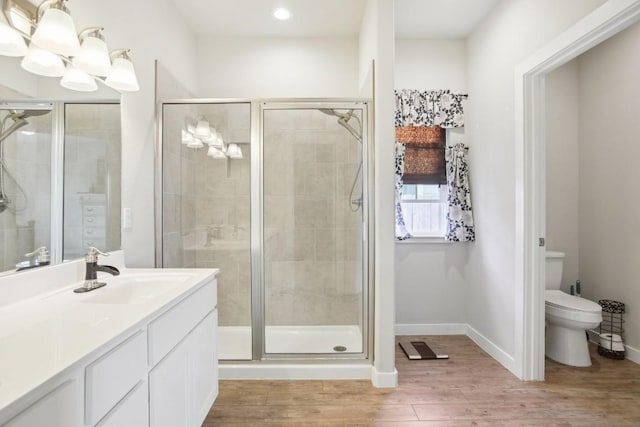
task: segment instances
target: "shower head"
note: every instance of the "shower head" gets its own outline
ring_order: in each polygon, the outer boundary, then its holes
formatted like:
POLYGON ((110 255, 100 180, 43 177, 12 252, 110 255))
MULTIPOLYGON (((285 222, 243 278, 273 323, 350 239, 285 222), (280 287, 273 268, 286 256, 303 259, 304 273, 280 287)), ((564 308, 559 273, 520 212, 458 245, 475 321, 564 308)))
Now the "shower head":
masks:
POLYGON ((2 123, 2 127, 0 129, 0 142, 4 141, 6 138, 19 129, 23 127, 28 124, 27 118, 30 117, 40 116, 48 114, 52 111, 48 110, 9 110, 9 114, 3 119, 2 123), (10 127, 5 130, 3 130, 6 123, 10 118, 14 123, 10 127))
POLYGON ((5 139, 20 128, 23 127, 28 124, 27 120, 23 118, 16 118, 18 119, 14 119, 14 123, 5 131, 1 132, 0 135, 0 142, 4 141, 5 139))
POLYGON ((334 109, 318 109, 321 113, 332 116, 338 117, 337 123, 345 128, 358 142, 362 143, 362 139, 361 132, 362 126, 361 122, 358 117, 354 115, 354 109, 347 110, 349 111, 345 113, 342 113, 334 109), (352 118, 356 120, 358 124, 359 131, 349 124, 349 122, 352 118))

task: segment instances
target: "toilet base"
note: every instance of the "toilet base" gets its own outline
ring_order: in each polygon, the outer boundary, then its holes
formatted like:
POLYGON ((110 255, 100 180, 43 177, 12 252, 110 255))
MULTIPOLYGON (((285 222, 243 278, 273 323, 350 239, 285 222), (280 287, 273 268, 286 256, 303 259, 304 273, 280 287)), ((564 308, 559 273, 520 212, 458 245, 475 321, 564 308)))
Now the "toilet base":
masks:
POLYGON ((591 362, 585 330, 570 329, 566 327, 551 324, 547 322, 545 338, 545 355, 555 361, 566 365, 578 367, 587 367, 591 366, 591 362))

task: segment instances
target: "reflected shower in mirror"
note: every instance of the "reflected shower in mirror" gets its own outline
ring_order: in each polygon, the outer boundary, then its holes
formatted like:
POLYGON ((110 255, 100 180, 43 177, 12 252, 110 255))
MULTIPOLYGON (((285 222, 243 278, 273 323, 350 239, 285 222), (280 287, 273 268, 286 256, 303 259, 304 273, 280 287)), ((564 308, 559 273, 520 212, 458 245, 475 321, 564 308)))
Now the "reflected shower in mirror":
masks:
POLYGON ((0 109, 0 237, 0 267, 2 271, 21 269, 48 264, 48 258, 35 249, 42 248, 51 248, 51 224, 51 189, 50 185, 52 124, 51 104, 43 106, 34 105, 30 108, 18 108, 0 109))

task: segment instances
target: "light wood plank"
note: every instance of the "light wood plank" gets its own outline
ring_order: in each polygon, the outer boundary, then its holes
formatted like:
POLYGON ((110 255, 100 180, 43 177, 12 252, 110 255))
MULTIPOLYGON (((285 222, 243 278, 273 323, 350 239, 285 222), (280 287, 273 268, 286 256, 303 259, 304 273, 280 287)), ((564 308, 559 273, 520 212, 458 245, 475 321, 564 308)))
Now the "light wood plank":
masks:
POLYGON ((203 426, 303 426, 307 427, 342 426, 348 427, 371 426, 417 427, 428 426, 566 426, 571 427, 600 426, 640 426, 640 366, 634 363, 603 358, 591 347, 593 365, 588 368, 568 367, 546 359, 546 382, 521 382, 465 336, 422 336, 408 338, 436 343, 450 355, 449 360, 410 361, 396 344, 396 361, 400 385, 394 389, 377 389, 367 381, 220 381, 220 393, 203 426))

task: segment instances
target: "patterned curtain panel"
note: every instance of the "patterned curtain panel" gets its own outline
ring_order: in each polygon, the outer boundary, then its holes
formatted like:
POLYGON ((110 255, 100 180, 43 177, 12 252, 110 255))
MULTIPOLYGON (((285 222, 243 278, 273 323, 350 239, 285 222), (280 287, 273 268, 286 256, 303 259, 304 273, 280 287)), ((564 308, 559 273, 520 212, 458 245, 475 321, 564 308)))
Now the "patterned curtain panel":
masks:
POLYGON ((398 143, 396 141, 395 148, 396 153, 395 182, 395 191, 396 195, 395 198, 396 212, 395 219, 396 223, 395 226, 396 240, 405 240, 411 238, 412 236, 406 228, 403 216, 402 207, 400 202, 402 194, 403 179, 405 156, 405 148, 404 144, 398 143))
POLYGON ((475 230, 472 213, 469 181, 468 148, 463 143, 459 143, 451 147, 446 147, 446 160, 448 192, 448 209, 446 217, 447 223, 447 227, 445 239, 451 241, 475 241, 475 230))
POLYGON ((396 108, 395 111, 395 127, 414 126, 439 126, 443 128, 451 128, 464 126, 464 114, 462 100, 467 98, 467 94, 455 94, 448 90, 425 91, 411 90, 403 89, 405 90, 395 91, 396 108))

